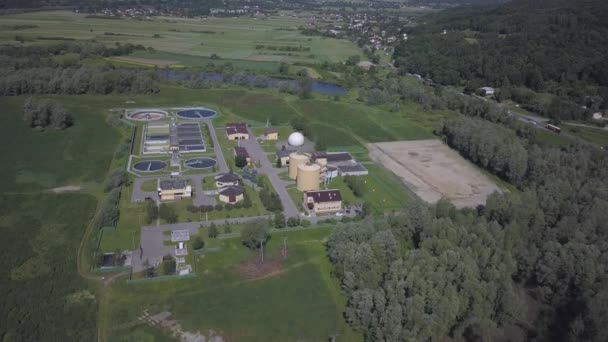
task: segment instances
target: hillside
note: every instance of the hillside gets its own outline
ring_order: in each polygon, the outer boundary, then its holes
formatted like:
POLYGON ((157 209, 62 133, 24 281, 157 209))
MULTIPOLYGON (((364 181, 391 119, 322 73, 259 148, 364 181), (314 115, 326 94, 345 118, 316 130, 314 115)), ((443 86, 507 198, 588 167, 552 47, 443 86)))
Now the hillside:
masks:
MULTIPOLYGON (((571 1, 561 0, 522 1, 518 0, 503 5, 487 6, 470 6, 451 9, 419 19, 423 24, 409 30, 410 38, 396 49, 394 55, 397 66, 403 71, 425 75, 442 84, 476 87, 487 85, 502 88, 526 87, 538 93, 556 94, 570 102, 556 103, 544 103, 540 100, 518 101, 526 103, 531 110, 541 113, 566 119, 578 119, 587 117, 593 110, 606 109, 608 105, 608 61, 605 57, 608 53, 608 3, 600 0, 571 1), (590 107, 589 111, 576 110, 573 105, 590 107)), ((503 93, 507 99, 512 95, 503 93)))

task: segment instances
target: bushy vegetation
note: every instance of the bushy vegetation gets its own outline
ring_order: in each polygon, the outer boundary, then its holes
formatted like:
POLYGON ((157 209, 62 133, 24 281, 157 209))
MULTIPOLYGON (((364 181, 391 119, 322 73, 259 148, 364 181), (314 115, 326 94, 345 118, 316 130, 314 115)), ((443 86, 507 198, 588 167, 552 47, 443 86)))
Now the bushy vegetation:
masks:
POLYGON ((77 272, 76 257, 83 232, 95 210, 95 198, 89 195, 77 194, 54 195, 37 193, 30 195, 4 195, 0 197, 0 215, 3 219, 0 226, 3 236, 0 242, 3 255, 0 261, 0 286, 3 294, 0 298, 0 336, 7 341, 88 341, 95 340, 98 299, 77 272))
POLYGON ((119 205, 121 193, 121 188, 119 187, 111 190, 103 201, 96 221, 96 225, 98 228, 109 227, 116 227, 120 216, 119 205))
POLYGON ((67 112, 59 102, 45 99, 40 100, 30 97, 25 102, 23 108, 23 119, 30 127, 45 128, 49 127, 57 129, 65 129, 73 124, 73 119, 70 113, 67 112))
POLYGON ((246 246, 251 249, 261 248, 259 247, 266 242, 270 236, 269 231, 268 222, 264 220, 260 219, 247 222, 241 230, 241 242, 246 246))

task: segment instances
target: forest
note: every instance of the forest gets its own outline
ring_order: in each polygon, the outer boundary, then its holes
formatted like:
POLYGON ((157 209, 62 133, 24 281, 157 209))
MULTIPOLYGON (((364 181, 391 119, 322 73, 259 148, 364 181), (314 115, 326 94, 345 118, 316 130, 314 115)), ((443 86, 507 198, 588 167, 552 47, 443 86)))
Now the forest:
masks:
MULTIPOLYGON (((349 300, 346 316, 351 325, 363 332, 367 341, 384 340, 391 341, 439 339, 446 336, 473 341, 491 340, 516 326, 525 338, 541 341, 606 341, 608 337, 608 286, 608 236, 606 228, 608 221, 608 157, 604 151, 581 142, 566 149, 538 143, 533 130, 525 129, 494 105, 444 94, 438 99, 449 107, 464 113, 446 121, 436 131, 448 144, 474 163, 516 186, 518 191, 491 195, 486 205, 473 209, 457 210, 444 200, 430 208, 417 202, 394 216, 340 227, 328 242, 328 253, 349 300), (537 313, 527 317, 529 310, 537 313)), ((433 98, 430 93, 419 98, 433 98)))
MULTIPOLYGON (((395 49, 394 58, 401 72, 409 72, 423 75, 440 84, 474 87, 489 86, 505 89, 524 87, 539 93, 550 93, 579 106, 585 106, 590 109, 576 114, 576 119, 585 119, 594 111, 608 108, 608 50, 608 3, 601 0, 576 1, 556 0, 526 1, 516 0, 502 5, 461 7, 450 9, 425 17, 422 24, 405 30, 410 38, 395 49)), ((547 116, 547 104, 538 98, 526 104, 532 109, 547 116)))

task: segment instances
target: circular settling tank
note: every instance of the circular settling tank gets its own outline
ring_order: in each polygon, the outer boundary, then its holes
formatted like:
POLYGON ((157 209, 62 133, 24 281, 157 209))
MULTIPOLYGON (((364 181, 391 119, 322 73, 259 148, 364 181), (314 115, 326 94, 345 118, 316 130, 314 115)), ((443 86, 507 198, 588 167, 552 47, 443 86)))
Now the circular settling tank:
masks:
POLYGON ((145 161, 139 162, 133 165, 133 169, 137 171, 144 172, 154 172, 164 170, 167 166, 168 165, 164 162, 159 160, 152 160, 148 161, 145 161))
POLYGON ((187 160, 184 163, 185 167, 192 169, 198 169, 198 170, 211 168, 217 164, 216 160, 211 158, 203 157, 199 157, 201 158, 195 158, 187 160))
POLYGON ((181 110, 177 112, 177 116, 184 119, 196 120, 200 120, 215 117, 217 114, 217 112, 213 110, 205 108, 191 108, 193 109, 189 109, 181 110))
POLYGON ((166 112, 161 110, 147 109, 143 109, 141 110, 136 110, 129 112, 126 116, 128 119, 136 121, 152 121, 159 120, 164 118, 169 114, 166 112))

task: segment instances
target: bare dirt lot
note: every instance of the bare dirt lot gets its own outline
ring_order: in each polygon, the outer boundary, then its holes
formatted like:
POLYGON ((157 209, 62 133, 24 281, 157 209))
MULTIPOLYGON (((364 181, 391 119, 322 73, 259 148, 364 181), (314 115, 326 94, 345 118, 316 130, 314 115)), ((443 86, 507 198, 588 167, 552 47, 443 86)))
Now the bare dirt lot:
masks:
POLYGON ((448 198, 457 208, 474 207, 480 204, 485 204, 487 196, 496 191, 500 192, 499 188, 486 176, 472 164, 442 142, 438 140, 423 140, 419 141, 410 141, 375 143, 369 145, 371 159, 381 164, 398 176, 403 182, 423 200, 433 204, 443 197, 448 198))

